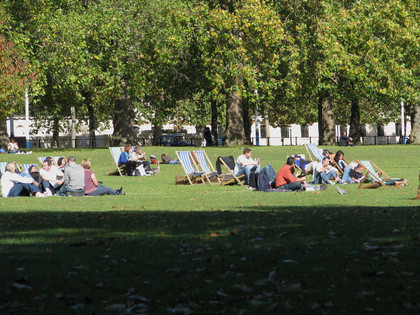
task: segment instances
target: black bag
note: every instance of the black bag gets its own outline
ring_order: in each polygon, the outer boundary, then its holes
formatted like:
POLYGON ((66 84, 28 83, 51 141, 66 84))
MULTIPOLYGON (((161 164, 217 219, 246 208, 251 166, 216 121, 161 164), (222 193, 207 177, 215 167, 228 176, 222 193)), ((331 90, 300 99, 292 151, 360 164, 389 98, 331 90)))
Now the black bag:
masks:
POLYGON ((266 192, 271 189, 270 183, 268 179, 264 174, 258 173, 257 174, 257 187, 256 187, 258 191, 262 191, 266 192))
POLYGON ((248 185, 253 188, 256 189, 258 188, 257 179, 260 174, 261 173, 250 172, 249 181, 248 185))

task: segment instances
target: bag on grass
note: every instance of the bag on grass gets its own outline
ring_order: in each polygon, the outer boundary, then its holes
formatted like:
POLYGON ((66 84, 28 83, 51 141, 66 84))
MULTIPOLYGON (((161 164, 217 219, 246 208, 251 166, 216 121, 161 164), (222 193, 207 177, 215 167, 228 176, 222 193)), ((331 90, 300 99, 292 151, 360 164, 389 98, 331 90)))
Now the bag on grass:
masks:
POLYGON ((266 175, 260 173, 256 173, 258 174, 257 179, 257 189, 258 191, 262 191, 266 192, 271 189, 269 180, 268 179, 266 175))

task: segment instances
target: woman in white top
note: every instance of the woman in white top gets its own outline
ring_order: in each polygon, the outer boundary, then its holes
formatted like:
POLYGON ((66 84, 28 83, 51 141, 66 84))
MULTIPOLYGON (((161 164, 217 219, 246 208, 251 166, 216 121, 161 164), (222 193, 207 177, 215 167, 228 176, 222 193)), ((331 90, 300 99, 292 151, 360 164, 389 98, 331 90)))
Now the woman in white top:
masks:
POLYGON ((143 151, 141 147, 135 147, 134 151, 131 155, 130 159, 131 161, 135 161, 137 164, 137 166, 142 165, 143 165, 144 168, 146 172, 151 170, 149 161, 146 161, 146 155, 144 151, 143 151))
POLYGON ((3 197, 12 197, 25 196, 33 194, 37 197, 45 197, 45 196, 34 183, 34 179, 31 177, 24 177, 20 175, 15 173, 15 167, 14 163, 10 162, 6 164, 6 172, 2 175, 1 180, 1 188, 3 197))

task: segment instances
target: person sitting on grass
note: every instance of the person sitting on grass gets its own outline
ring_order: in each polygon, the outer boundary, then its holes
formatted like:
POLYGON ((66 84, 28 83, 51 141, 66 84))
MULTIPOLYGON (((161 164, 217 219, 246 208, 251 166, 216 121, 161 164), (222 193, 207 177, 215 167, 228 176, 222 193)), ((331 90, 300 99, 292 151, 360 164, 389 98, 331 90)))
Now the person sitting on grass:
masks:
POLYGON ((60 189, 64 182, 64 173, 56 166, 52 164, 52 159, 46 158, 43 163, 43 167, 40 171, 40 176, 42 180, 41 186, 41 190, 47 194, 48 196, 53 195, 60 189))
POLYGON ((45 197, 45 194, 41 193, 38 187, 34 183, 34 179, 31 177, 25 177, 20 175, 15 172, 16 170, 15 164, 11 162, 6 164, 6 172, 2 175, 1 180, 1 188, 3 197, 8 197, 29 196, 33 194, 37 197, 45 197))
POLYGON ((130 159, 130 161, 134 161, 136 163, 136 167, 142 165, 143 165, 144 169, 146 172, 151 170, 150 164, 149 161, 146 160, 146 154, 140 146, 137 146, 132 153, 130 159))
POLYGON ((305 182, 306 178, 304 177, 297 178, 293 175, 296 163, 295 157, 288 157, 286 164, 282 166, 278 172, 275 179, 275 187, 277 188, 291 190, 301 190, 307 186, 305 182))
POLYGON ((118 162, 118 166, 121 167, 121 166, 125 166, 125 175, 128 176, 133 176, 133 172, 136 167, 137 164, 136 161, 131 161, 130 158, 130 153, 131 147, 130 145, 126 145, 124 148, 124 150, 120 155, 118 162))
POLYGON ((337 169, 331 166, 331 161, 329 157, 325 156, 322 161, 323 162, 319 162, 316 166, 316 170, 321 178, 323 184, 328 184, 332 185, 336 184, 334 183, 329 179, 335 179, 339 184, 343 184, 343 183, 337 173, 337 169))
POLYGON ((85 195, 88 196, 99 196, 107 194, 110 195, 124 195, 126 194, 122 192, 122 186, 120 189, 116 190, 99 184, 95 174, 91 169, 91 163, 88 159, 84 159, 83 161, 82 159, 81 165, 84 169, 85 175, 85 195))
POLYGON ((249 183, 250 173, 253 172, 257 173, 260 172, 260 161, 258 158, 254 160, 253 158, 252 160, 252 150, 248 148, 243 149, 243 154, 238 157, 235 165, 235 169, 234 171, 236 176, 238 177, 242 175, 243 174, 245 174, 247 179, 247 183, 249 183))
POLYGON ((77 164, 74 156, 70 156, 68 159, 68 165, 65 169, 64 174, 64 182, 58 194, 60 196, 68 196, 68 193, 80 195, 84 194, 85 180, 85 174, 84 169, 81 165, 77 164))
POLYGON ((59 169, 64 172, 65 167, 67 166, 67 162, 65 157, 60 157, 57 162, 58 166, 59 169))

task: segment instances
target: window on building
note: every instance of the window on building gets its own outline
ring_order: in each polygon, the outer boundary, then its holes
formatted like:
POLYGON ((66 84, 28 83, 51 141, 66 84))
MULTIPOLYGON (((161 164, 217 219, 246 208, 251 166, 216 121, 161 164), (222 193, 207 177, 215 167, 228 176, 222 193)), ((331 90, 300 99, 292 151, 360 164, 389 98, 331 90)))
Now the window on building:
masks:
POLYGON ((308 125, 301 125, 301 137, 309 137, 309 129, 308 125))
POLYGON ((265 124, 261 124, 260 127, 260 137, 262 138, 266 138, 267 136, 266 130, 266 126, 265 124))
POLYGON ((385 136, 385 129, 383 124, 379 125, 377 125, 377 135, 380 136, 385 136))
POLYGON ((281 135, 283 138, 287 138, 290 137, 289 130, 289 125, 282 125, 280 126, 281 130, 281 135))
POLYGON ((395 130, 396 136, 401 136, 402 134, 402 128, 401 123, 396 123, 395 126, 395 130))

